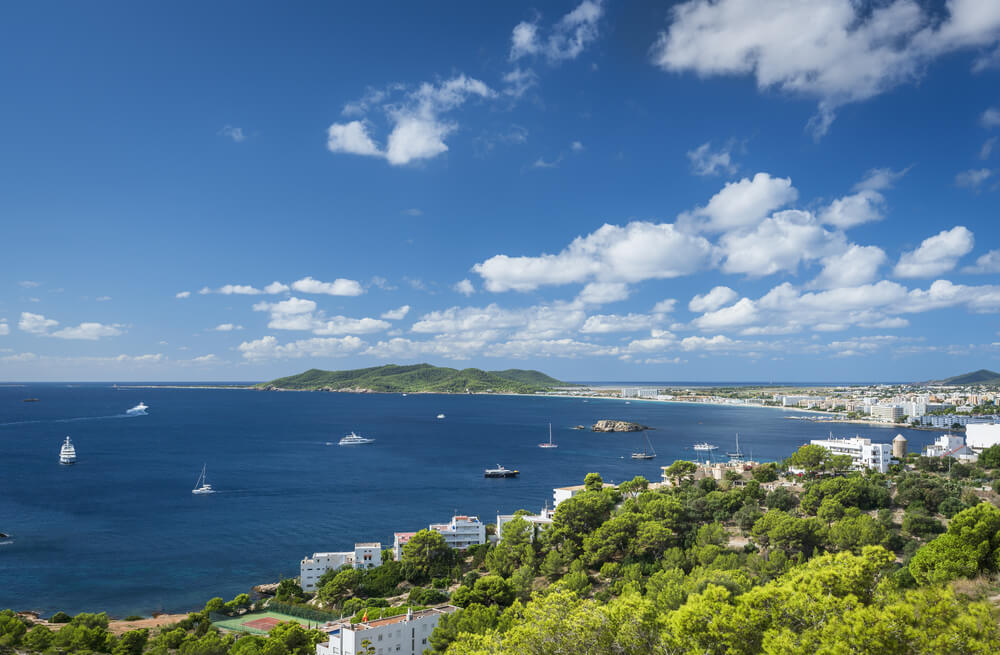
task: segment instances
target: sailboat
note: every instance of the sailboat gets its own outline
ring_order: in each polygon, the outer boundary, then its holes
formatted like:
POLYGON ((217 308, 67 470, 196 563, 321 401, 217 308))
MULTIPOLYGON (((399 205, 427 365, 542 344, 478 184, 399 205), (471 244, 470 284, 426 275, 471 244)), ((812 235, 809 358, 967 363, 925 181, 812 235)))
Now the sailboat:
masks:
POLYGON ((206 465, 204 465, 195 487, 192 491, 192 493, 198 495, 215 493, 211 485, 206 482, 206 465))
POLYGON ((744 454, 740 451, 739 442, 739 436, 736 432, 736 450, 733 452, 728 452, 726 455, 733 459, 742 459, 744 454))
POLYGON ((549 442, 544 442, 539 444, 538 447, 543 448, 556 448, 559 446, 553 443, 552 438, 552 428, 550 422, 549 427, 549 442))
POLYGON ((633 452, 631 456, 632 459, 645 460, 656 458, 656 454, 647 435, 644 432, 645 444, 643 452, 633 452))

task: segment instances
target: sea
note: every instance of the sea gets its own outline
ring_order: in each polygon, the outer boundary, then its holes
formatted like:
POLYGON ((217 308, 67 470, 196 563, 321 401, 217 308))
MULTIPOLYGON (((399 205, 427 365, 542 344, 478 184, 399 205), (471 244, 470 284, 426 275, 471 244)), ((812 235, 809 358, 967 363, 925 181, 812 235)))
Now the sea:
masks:
POLYGON ((719 445, 719 454, 734 449, 738 432, 742 451, 758 460, 781 460, 811 438, 859 435, 888 443, 900 431, 914 450, 932 441, 938 433, 895 428, 788 420, 803 413, 792 410, 601 399, 491 395, 371 394, 260 391, 237 389, 115 387, 111 384, 52 384, 0 385, 0 531, 11 536, 0 539, 0 608, 69 613, 107 611, 111 616, 192 611, 216 595, 229 599, 254 585, 297 576, 301 559, 315 552, 349 550, 355 542, 379 541, 390 548, 394 531, 415 531, 459 514, 472 514, 491 524, 497 514, 551 506, 554 487, 581 483, 587 472, 599 472, 607 482, 620 482, 638 475, 658 481, 661 466, 697 455, 691 445, 704 440, 719 445), (597 433, 572 428, 601 419, 630 420, 655 428, 645 433, 597 433), (59 449, 66 435, 74 442, 79 460, 72 466, 59 465, 59 449), (521 471, 515 479, 484 479, 483 470, 500 465, 521 471), (376 440, 369 445, 338 447, 336 441, 351 431, 376 440), (645 434, 658 455, 655 460, 631 460, 630 453, 643 449, 645 434), (191 494, 203 466, 214 495, 191 494), (150 407, 146 416, 126 416, 126 410, 142 401, 150 407), (548 439, 550 423, 557 449, 537 448, 548 439))

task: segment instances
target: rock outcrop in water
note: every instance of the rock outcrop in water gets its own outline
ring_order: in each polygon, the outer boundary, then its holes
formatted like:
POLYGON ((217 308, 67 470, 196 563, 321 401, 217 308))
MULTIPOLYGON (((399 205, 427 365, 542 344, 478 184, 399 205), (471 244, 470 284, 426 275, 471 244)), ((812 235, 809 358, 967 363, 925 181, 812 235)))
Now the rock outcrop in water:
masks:
POLYGON ((610 420, 606 419, 597 421, 592 427, 592 431, 599 432, 631 432, 652 429, 648 427, 637 423, 619 420, 610 420))

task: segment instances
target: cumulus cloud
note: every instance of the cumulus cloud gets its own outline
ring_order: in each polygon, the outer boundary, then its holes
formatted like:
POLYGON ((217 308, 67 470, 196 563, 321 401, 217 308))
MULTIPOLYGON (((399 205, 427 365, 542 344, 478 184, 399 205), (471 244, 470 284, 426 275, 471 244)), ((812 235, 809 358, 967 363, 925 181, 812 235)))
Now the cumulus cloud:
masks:
POLYGON ((353 336, 318 338, 313 338, 280 344, 275 336, 266 336, 259 339, 241 343, 238 348, 244 358, 253 361, 309 357, 342 357, 354 354, 363 348, 365 344, 360 338, 353 336))
POLYGON ((949 230, 945 230, 934 236, 925 239, 917 249, 902 254, 894 270, 895 276, 906 278, 930 277, 939 275, 953 269, 960 258, 970 252, 974 245, 973 233, 963 226, 957 226, 949 230))
POLYGON ((704 176, 714 175, 722 173, 730 174, 735 173, 737 168, 731 157, 731 144, 726 145, 715 151, 711 150, 711 142, 706 142, 694 150, 686 152, 691 164, 692 171, 695 175, 704 176))
POLYGON ((844 233, 827 231, 817 224, 812 213, 796 210, 783 210, 760 222, 755 228, 726 233, 720 240, 720 245, 725 254, 722 270, 728 273, 741 273, 753 276, 765 276, 781 271, 795 272, 801 263, 832 255, 845 249, 844 233))
POLYGON ((1000 108, 995 108, 991 107, 984 111, 980 119, 981 124, 988 129, 1000 125, 1000 108))
POLYGON ((626 284, 618 282, 593 282, 586 284, 577 297, 577 300, 582 303, 597 305, 625 300, 629 295, 629 289, 626 284))
POLYGON ((0 319, 0 336, 5 336, 9 334, 10 330, 9 326, 5 319, 0 319))
POLYGON ((363 294, 364 290, 360 283, 354 280, 342 278, 338 278, 332 282, 322 282, 308 276, 292 283, 291 288, 302 293, 321 294, 337 296, 355 296, 363 294))
POLYGON ((983 273, 1000 273, 1000 250, 992 250, 980 256, 976 261, 975 265, 964 267, 963 272, 976 274, 983 273))
POLYGON ((970 169, 956 174, 955 180, 955 184, 960 187, 964 187, 976 189, 984 182, 994 175, 992 170, 983 168, 984 169, 970 169))
POLYGON ((317 305, 314 301, 292 297, 276 303, 261 302, 252 306, 255 311, 269 312, 270 318, 268 325, 269 329, 310 331, 318 335, 360 334, 381 331, 391 326, 388 322, 367 317, 358 319, 341 316, 327 317, 323 311, 317 311, 317 305))
POLYGON ((695 295, 688 304, 688 309, 693 312, 706 312, 713 311, 734 301, 739 297, 736 291, 726 286, 716 286, 707 293, 703 295, 695 295))
POLYGON ((695 73, 702 76, 753 75, 760 90, 773 88, 819 100, 818 112, 809 123, 816 137, 824 135, 835 118, 836 110, 845 104, 867 100, 902 83, 918 79, 929 61, 959 49, 990 46, 1000 41, 1000 5, 994 2, 959 0, 948 2, 942 15, 938 17, 911 0, 893 0, 873 6, 848 0, 815 0, 811 2, 789 2, 785 0, 692 0, 673 6, 669 28, 662 33, 652 49, 653 62, 666 71, 695 73))
POLYGON ((491 99, 498 97, 498 93, 481 81, 464 75, 459 75, 438 83, 424 83, 408 92, 401 85, 395 85, 385 92, 370 94, 363 100, 345 107, 345 114, 364 114, 380 103, 386 118, 392 127, 383 149, 369 134, 369 123, 364 120, 356 120, 344 123, 332 123, 328 129, 327 147, 332 152, 381 157, 393 165, 404 165, 414 161, 432 158, 448 150, 444 139, 458 128, 457 123, 444 119, 443 115, 458 108, 471 98, 491 99), (394 100, 390 97, 400 94, 401 98, 394 100))
POLYGON ((720 232, 755 225, 771 212, 796 200, 799 192, 792 186, 791 178, 775 178, 766 173, 761 172, 750 178, 728 183, 710 199, 707 205, 681 215, 679 219, 682 224, 691 224, 702 230, 720 232))
POLYGON ((410 305, 403 305, 397 309, 385 311, 380 318, 392 320, 401 320, 407 315, 410 310, 410 305))
POLYGON ((73 327, 67 327, 50 333, 50 336, 63 339, 86 340, 94 341, 104 337, 110 337, 122 335, 122 326, 117 324, 109 325, 93 322, 85 322, 73 327))
POLYGON ((289 286, 277 281, 275 281, 263 288, 265 293, 274 295, 287 292, 290 290, 289 286))
POLYGON ((20 330, 31 334, 42 335, 47 334, 50 328, 58 325, 58 321, 46 318, 45 316, 28 312, 22 312, 18 324, 20 330))
POLYGON ((542 34, 542 30, 536 22, 521 22, 513 28, 511 40, 510 61, 516 61, 524 57, 535 56, 543 57, 552 62, 576 59, 598 36, 598 23, 603 13, 602 0, 584 0, 580 5, 564 16, 552 27, 547 36, 542 34))
POLYGON ((831 288, 863 285, 873 281, 877 274, 879 268, 887 262, 887 257, 884 251, 876 246, 862 246, 855 244, 851 244, 848 249, 840 253, 830 255, 822 259, 823 269, 811 285, 823 288, 831 288))
POLYGON ((843 229, 847 229, 864 223, 881 220, 884 216, 885 198, 875 190, 863 189, 854 194, 837 199, 832 202, 820 212, 819 217, 822 222, 843 229))
POLYGON ((633 332, 647 330, 659 323, 660 317, 654 315, 650 315, 630 313, 626 315, 609 314, 605 315, 591 315, 580 328, 580 332, 586 334, 598 334, 620 332, 633 332))
POLYGON ((219 288, 217 292, 223 295, 259 295, 264 293, 264 291, 248 285, 238 285, 228 284, 219 288))
POLYGON ((461 294, 466 296, 470 296, 475 293, 475 288, 472 282, 468 279, 463 279, 455 284, 452 289, 461 294))
POLYGON ((236 330, 240 330, 244 329, 242 325, 238 325, 231 323, 224 323, 216 326, 211 330, 222 332, 228 332, 236 330))
POLYGON ((544 254, 537 256, 519 256, 497 255, 475 265, 472 269, 484 278, 486 289, 496 292, 511 290, 530 291, 545 285, 559 285, 589 281, 614 282, 636 282, 648 279, 667 279, 689 274, 706 267, 714 252, 712 245, 703 237, 682 232, 673 225, 636 221, 623 226, 606 224, 591 234, 577 238, 558 254, 544 254))

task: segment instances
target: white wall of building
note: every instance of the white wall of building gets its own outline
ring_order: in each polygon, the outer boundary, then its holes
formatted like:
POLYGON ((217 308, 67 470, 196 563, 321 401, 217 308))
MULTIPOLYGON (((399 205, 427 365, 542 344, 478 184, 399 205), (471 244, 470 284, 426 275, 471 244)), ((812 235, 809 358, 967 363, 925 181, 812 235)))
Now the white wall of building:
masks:
POLYGON ((981 423, 979 424, 968 424, 966 428, 966 444, 971 448, 977 450, 982 450, 1000 443, 1000 423, 990 424, 981 423))
POLYGON ((891 444, 871 443, 870 439, 855 437, 844 439, 832 439, 812 440, 810 444, 824 447, 834 455, 849 455, 852 460, 852 467, 858 470, 872 469, 885 474, 892 460, 891 444))
POLYGON ((314 591, 321 576, 328 570, 335 570, 347 565, 360 569, 374 568, 381 565, 381 544, 377 542, 355 544, 355 549, 351 551, 314 553, 311 557, 303 558, 300 563, 300 586, 306 591, 314 591))
POLYGON ((354 624, 332 633, 328 642, 319 644, 316 651, 316 655, 357 655, 364 652, 362 644, 366 639, 376 649, 376 655, 419 655, 429 648, 429 637, 443 614, 454 612, 457 608, 450 606, 444 606, 410 613, 406 615, 373 621, 362 624, 354 624))

